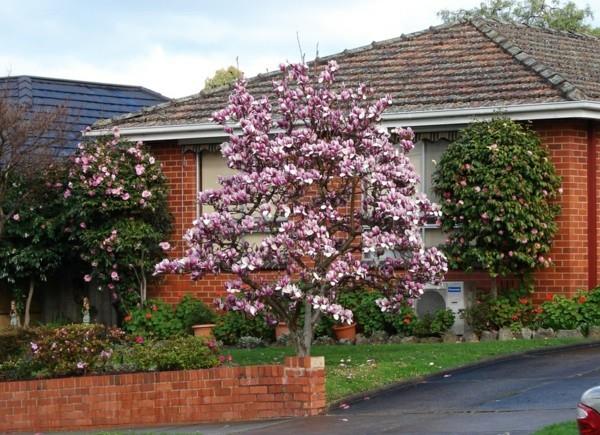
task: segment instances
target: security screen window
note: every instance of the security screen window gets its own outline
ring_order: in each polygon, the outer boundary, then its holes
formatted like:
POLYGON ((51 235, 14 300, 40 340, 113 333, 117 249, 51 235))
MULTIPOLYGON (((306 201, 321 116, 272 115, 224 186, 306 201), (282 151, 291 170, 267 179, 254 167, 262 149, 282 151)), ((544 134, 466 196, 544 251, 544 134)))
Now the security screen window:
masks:
MULTIPOLYGON (((455 132, 450 132, 446 133, 432 133, 419 135, 416 139, 414 148, 408 155, 409 158, 421 180, 417 191, 425 193, 432 202, 439 203, 441 199, 434 193, 432 178, 437 164, 448 147, 450 143, 455 137, 455 132)), ((445 242, 446 238, 442 232, 440 226, 436 222, 431 222, 423 228, 423 239, 426 247, 438 246, 445 242)))

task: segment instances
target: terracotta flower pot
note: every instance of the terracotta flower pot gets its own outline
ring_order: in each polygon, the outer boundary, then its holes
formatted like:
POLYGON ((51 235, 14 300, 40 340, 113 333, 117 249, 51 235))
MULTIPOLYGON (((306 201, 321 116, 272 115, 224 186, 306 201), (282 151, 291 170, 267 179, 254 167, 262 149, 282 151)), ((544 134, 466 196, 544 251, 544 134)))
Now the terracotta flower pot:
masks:
POLYGON ((279 322, 276 326, 275 331, 276 339, 278 339, 283 336, 291 334, 288 326, 287 323, 283 322, 279 322))
POLYGON ((192 328, 195 336, 202 337, 212 338, 213 336, 213 329, 215 326, 215 324, 202 324, 198 325, 193 325, 192 328))
POLYGON ((338 341, 342 339, 348 340, 354 342, 356 338, 356 324, 354 323, 350 325, 345 324, 341 325, 333 325, 333 331, 335 336, 338 341))

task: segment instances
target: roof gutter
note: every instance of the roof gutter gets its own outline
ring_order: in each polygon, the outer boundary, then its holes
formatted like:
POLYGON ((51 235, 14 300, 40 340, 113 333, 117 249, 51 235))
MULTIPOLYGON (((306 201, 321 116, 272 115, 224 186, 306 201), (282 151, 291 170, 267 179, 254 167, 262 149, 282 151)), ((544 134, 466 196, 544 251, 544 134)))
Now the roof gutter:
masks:
MULTIPOLYGON (((506 116, 514 120, 530 120, 580 118, 592 120, 600 120, 600 102, 590 101, 570 101, 565 102, 514 105, 440 110, 397 112, 387 112, 383 114, 382 125, 388 127, 409 126, 416 131, 425 131, 458 129, 474 121, 490 119, 499 116, 506 116)), ((146 142, 166 140, 213 139, 222 139, 226 137, 221 126, 210 122, 196 124, 131 127, 120 128, 121 135, 133 141, 141 140, 146 142)), ((111 129, 98 129, 84 134, 93 137, 111 134, 111 129)))

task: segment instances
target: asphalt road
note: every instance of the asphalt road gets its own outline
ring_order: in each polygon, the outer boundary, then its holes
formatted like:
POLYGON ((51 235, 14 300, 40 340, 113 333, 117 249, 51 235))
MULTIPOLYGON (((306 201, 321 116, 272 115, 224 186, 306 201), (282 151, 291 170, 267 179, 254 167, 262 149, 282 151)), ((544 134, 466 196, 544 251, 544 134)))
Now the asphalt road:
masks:
POLYGON ((297 434, 475 434, 528 434, 545 425, 575 418, 575 407, 583 391, 600 383, 600 344, 581 348, 530 354, 460 371, 445 377, 441 375, 413 385, 405 385, 385 392, 375 397, 353 403, 347 410, 335 409, 326 415, 309 418, 295 419, 252 427, 245 426, 216 427, 200 429, 205 434, 221 433, 268 434, 288 435, 297 434))
POLYGON ((593 386, 600 385, 600 343, 592 345, 569 349, 549 350, 514 357, 433 377, 421 382, 402 385, 374 396, 351 403, 348 409, 335 408, 327 414, 315 417, 225 425, 209 425, 166 427, 158 429, 159 433, 200 433, 207 435, 239 433, 256 435, 369 434, 490 434, 516 435, 528 434, 545 425, 575 418, 575 407, 583 391, 593 386))

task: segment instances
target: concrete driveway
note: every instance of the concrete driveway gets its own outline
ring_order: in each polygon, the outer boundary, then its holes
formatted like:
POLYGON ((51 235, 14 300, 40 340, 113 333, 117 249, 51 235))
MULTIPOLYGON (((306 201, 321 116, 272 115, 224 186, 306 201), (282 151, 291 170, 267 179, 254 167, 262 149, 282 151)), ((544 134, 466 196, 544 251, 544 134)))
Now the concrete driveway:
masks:
POLYGON ((161 428, 157 432, 199 432, 205 435, 238 433, 262 435, 353 434, 528 434, 545 425, 575 418, 575 407, 582 392, 588 388, 600 384, 600 343, 570 348, 539 351, 433 377, 418 383, 402 385, 388 390, 366 400, 362 399, 350 404, 348 409, 333 409, 325 416, 243 424, 194 426, 161 428))

